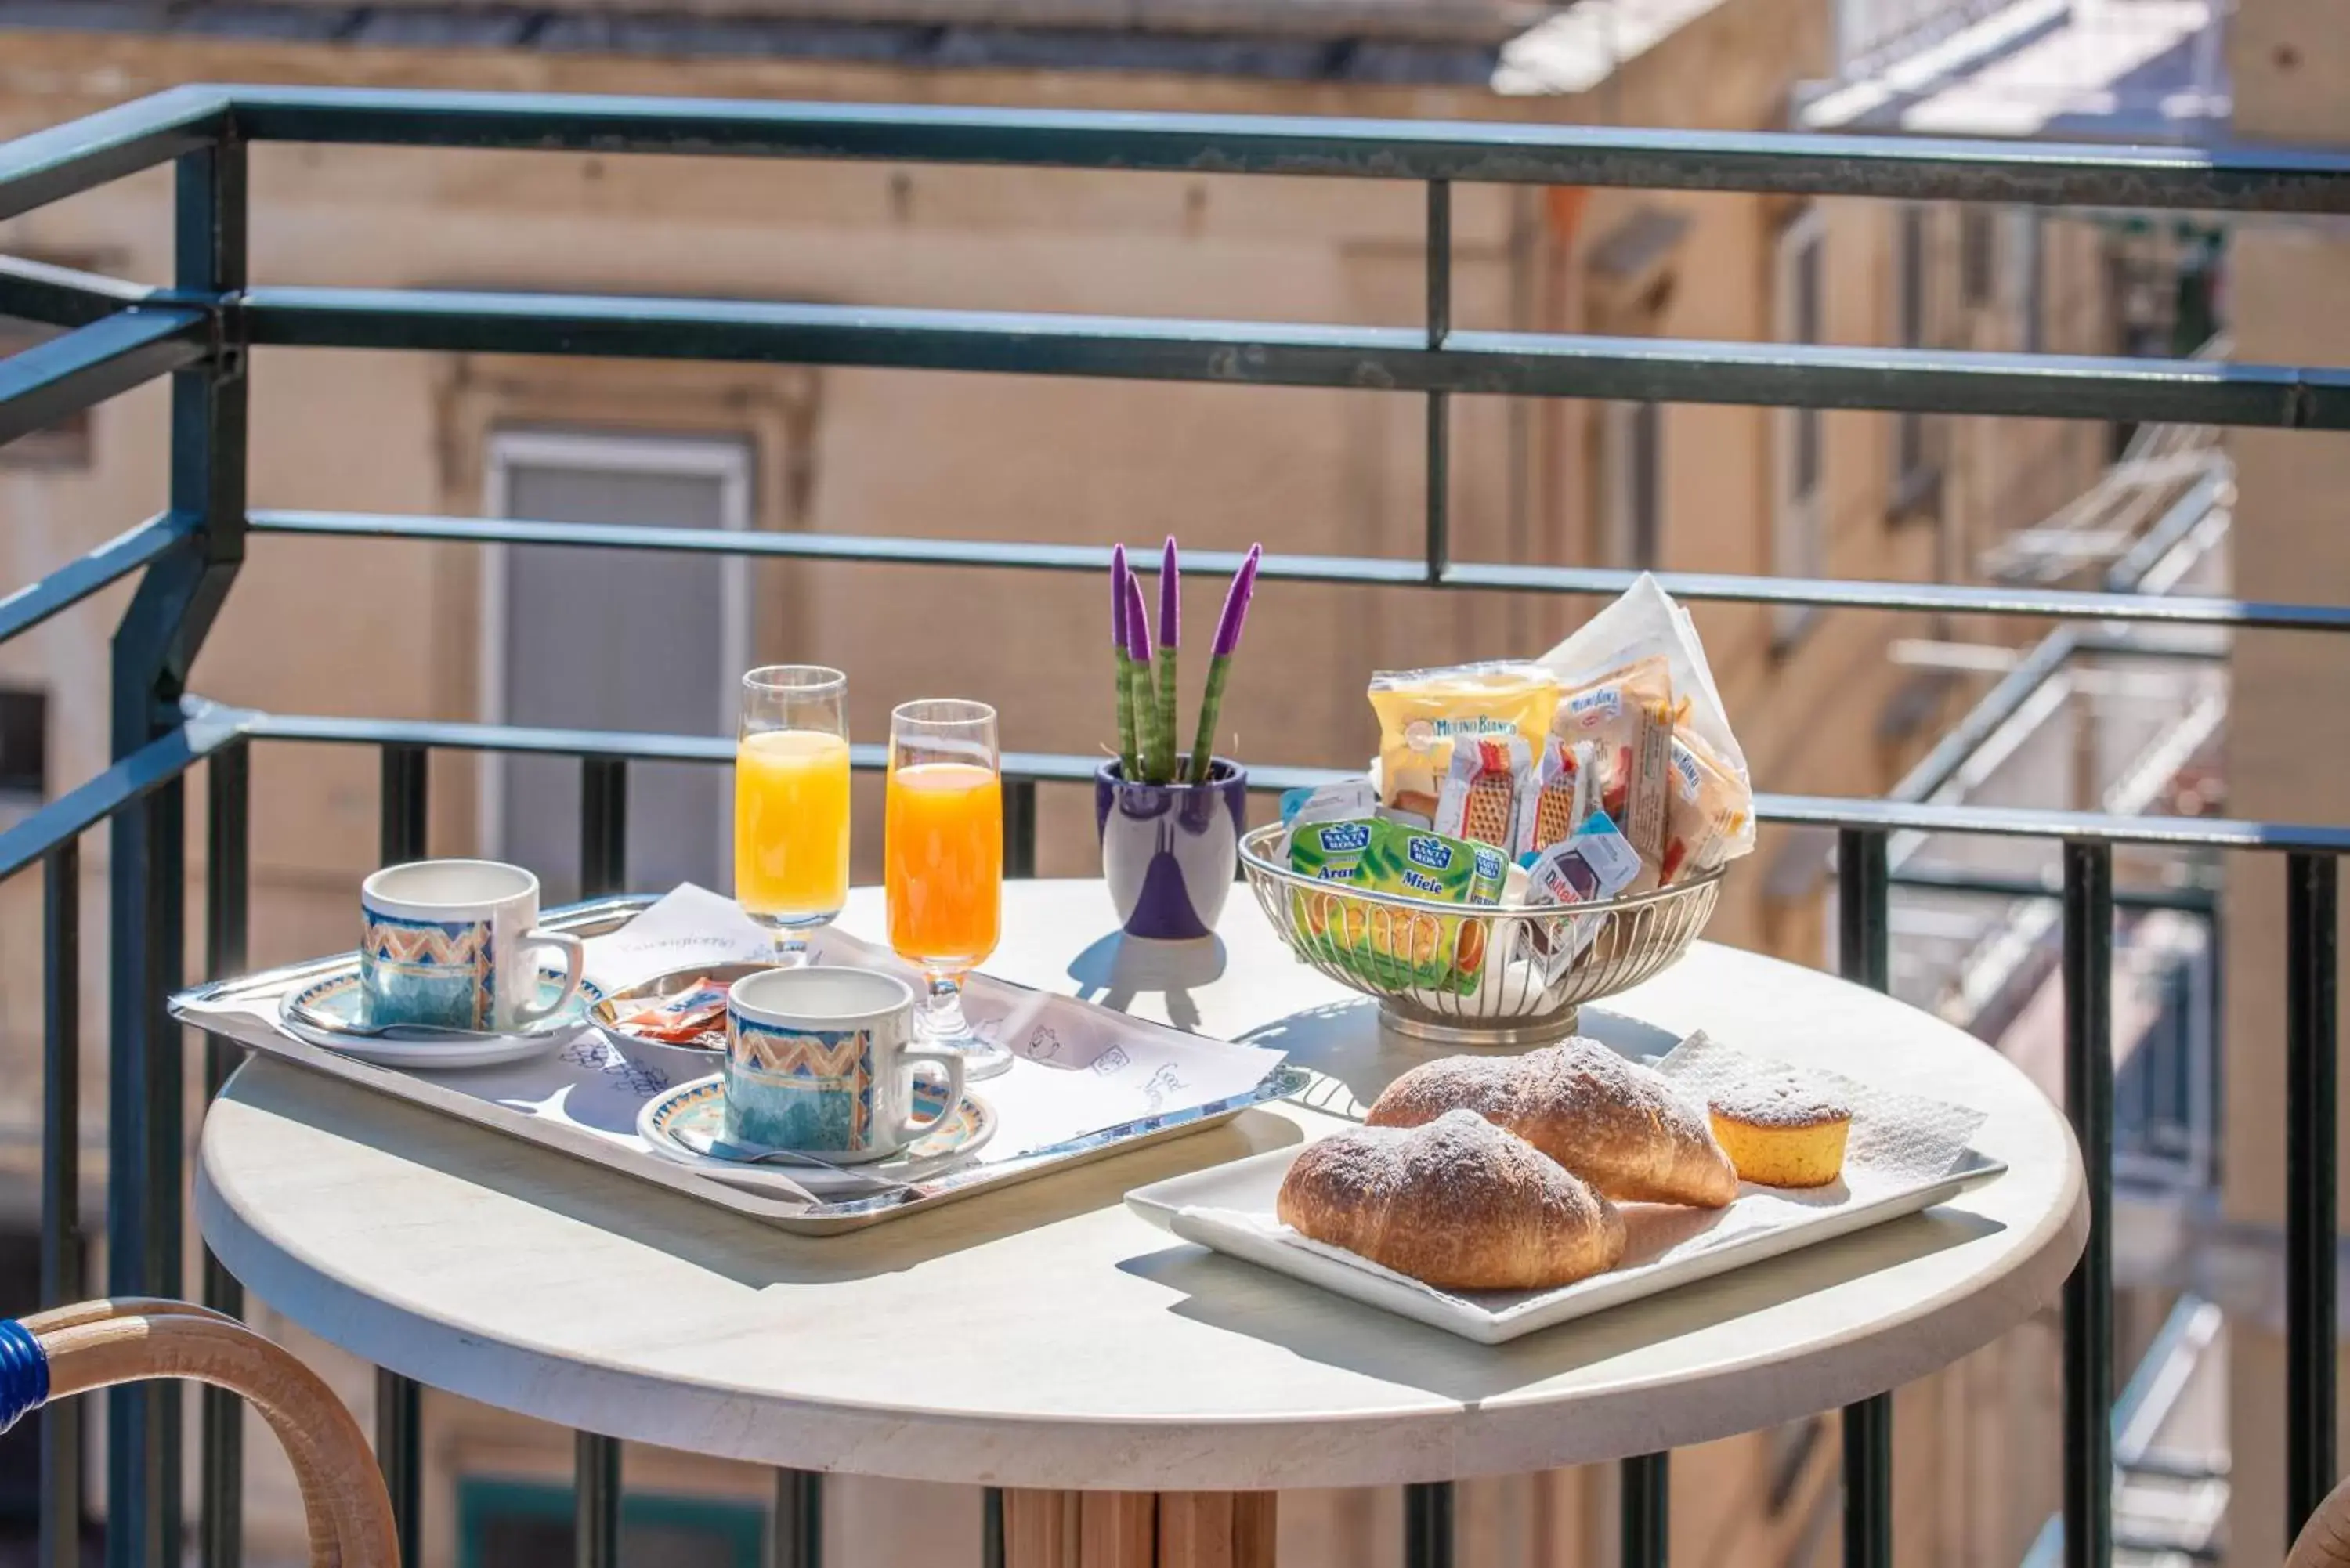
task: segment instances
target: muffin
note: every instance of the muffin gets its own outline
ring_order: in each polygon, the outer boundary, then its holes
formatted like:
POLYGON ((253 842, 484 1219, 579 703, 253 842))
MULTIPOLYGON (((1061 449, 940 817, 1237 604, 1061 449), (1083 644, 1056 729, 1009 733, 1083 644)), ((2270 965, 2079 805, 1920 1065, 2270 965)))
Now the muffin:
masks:
POLYGON ((1851 1122, 1851 1109, 1830 1090, 1792 1074, 1775 1074, 1717 1090, 1709 1101, 1711 1128, 1742 1179, 1781 1188, 1817 1188, 1835 1181, 1840 1174, 1851 1122))

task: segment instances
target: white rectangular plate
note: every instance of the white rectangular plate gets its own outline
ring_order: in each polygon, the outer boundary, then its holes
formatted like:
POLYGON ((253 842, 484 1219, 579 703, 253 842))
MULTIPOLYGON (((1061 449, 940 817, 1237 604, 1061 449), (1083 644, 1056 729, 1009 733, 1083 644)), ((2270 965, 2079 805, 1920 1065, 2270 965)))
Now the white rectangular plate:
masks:
MULTIPOLYGON (((1872 1190, 1860 1199, 1823 1189, 1796 1220, 1741 1231, 1714 1246, 1702 1245, 1703 1232, 1737 1209, 1706 1211, 1644 1204, 1622 1205, 1628 1231, 1626 1265, 1563 1287, 1541 1292, 1447 1293, 1432 1290, 1348 1254, 1271 1228, 1279 1187, 1302 1144, 1163 1180, 1126 1193, 1126 1204, 1143 1219, 1183 1239, 1479 1343, 1496 1344, 1930 1208, 1997 1177, 2007 1166, 1971 1150, 1945 1176, 1872 1190)), ((1748 1194, 1786 1196, 1750 1186, 1748 1194)))

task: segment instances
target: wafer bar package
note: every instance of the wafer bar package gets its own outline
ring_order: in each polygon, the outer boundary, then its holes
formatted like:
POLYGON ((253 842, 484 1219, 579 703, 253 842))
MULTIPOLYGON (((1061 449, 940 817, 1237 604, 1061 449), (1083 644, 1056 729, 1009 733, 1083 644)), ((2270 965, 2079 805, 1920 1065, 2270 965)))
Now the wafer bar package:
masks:
POLYGON ((1591 788, 1595 747, 1589 741, 1570 741, 1555 735, 1544 739, 1531 788, 1522 793, 1512 846, 1518 862, 1528 863, 1542 850, 1569 836, 1594 809, 1591 788))
POLYGON ((1530 748, 1523 735, 1513 734, 1457 739, 1440 794, 1433 826, 1436 833, 1495 846, 1506 853, 1513 843, 1522 794, 1529 793, 1532 774, 1530 748))
POLYGON ((1674 707, 1669 659, 1654 655, 1604 672, 1565 691, 1555 711, 1553 734, 1569 741, 1588 741, 1593 746, 1592 801, 1596 809, 1606 812, 1649 867, 1659 867, 1664 838, 1674 707))
POLYGON ((1373 675, 1368 698, 1380 723, 1379 783, 1381 805, 1432 826, 1457 739, 1522 735, 1530 750, 1548 729, 1558 694, 1556 679, 1542 666, 1517 662, 1497 662, 1373 675))
POLYGON ((1743 834, 1751 841, 1751 794, 1700 740, 1691 735, 1677 734, 1673 741, 1667 839, 1659 874, 1662 886, 1711 870, 1728 859, 1743 834))

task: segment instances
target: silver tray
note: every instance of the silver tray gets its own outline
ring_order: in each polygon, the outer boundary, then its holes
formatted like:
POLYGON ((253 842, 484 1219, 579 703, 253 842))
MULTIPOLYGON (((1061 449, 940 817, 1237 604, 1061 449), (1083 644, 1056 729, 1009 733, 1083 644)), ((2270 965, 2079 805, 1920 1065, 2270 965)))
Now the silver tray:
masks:
MULTIPOLYGON (((539 1118, 392 1067, 376 1065, 290 1037, 262 1018, 245 1014, 193 1012, 194 1007, 279 990, 355 964, 357 954, 348 953, 192 988, 171 998, 171 1012, 182 1023, 263 1054, 635 1178, 802 1235, 831 1235, 855 1231, 1121 1152, 1192 1134, 1222 1124, 1251 1106, 1284 1098, 1307 1086, 1308 1075, 1291 1065, 1279 1066, 1246 1095, 1124 1123, 1005 1160, 921 1177, 895 1190, 806 1204, 746 1190, 699 1175, 686 1166, 613 1142, 564 1123, 539 1118)), ((544 914, 541 925, 588 938, 617 929, 655 900, 633 895, 570 906, 544 914)))

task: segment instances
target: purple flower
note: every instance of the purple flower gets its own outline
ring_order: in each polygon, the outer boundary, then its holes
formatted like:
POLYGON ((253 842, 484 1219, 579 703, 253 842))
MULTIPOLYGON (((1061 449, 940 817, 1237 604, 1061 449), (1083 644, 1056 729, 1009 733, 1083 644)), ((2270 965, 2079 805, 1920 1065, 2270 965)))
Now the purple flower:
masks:
POLYGON ((1111 563, 1113 650, 1123 651, 1127 645, 1127 587, 1130 575, 1124 545, 1114 545, 1111 563))
POLYGON ((1177 543, 1171 533, 1164 543, 1159 586, 1159 641, 1161 648, 1173 650, 1180 645, 1180 576, 1177 543))
POLYGON ((1218 622, 1211 647, 1211 658, 1230 658, 1239 645, 1262 556, 1262 545, 1253 545, 1232 583, 1218 622))
POLYGON ((1126 608, 1124 630, 1127 652, 1136 662, 1147 665, 1150 659, 1150 631, 1148 617, 1138 577, 1129 572, 1126 578, 1126 608))

